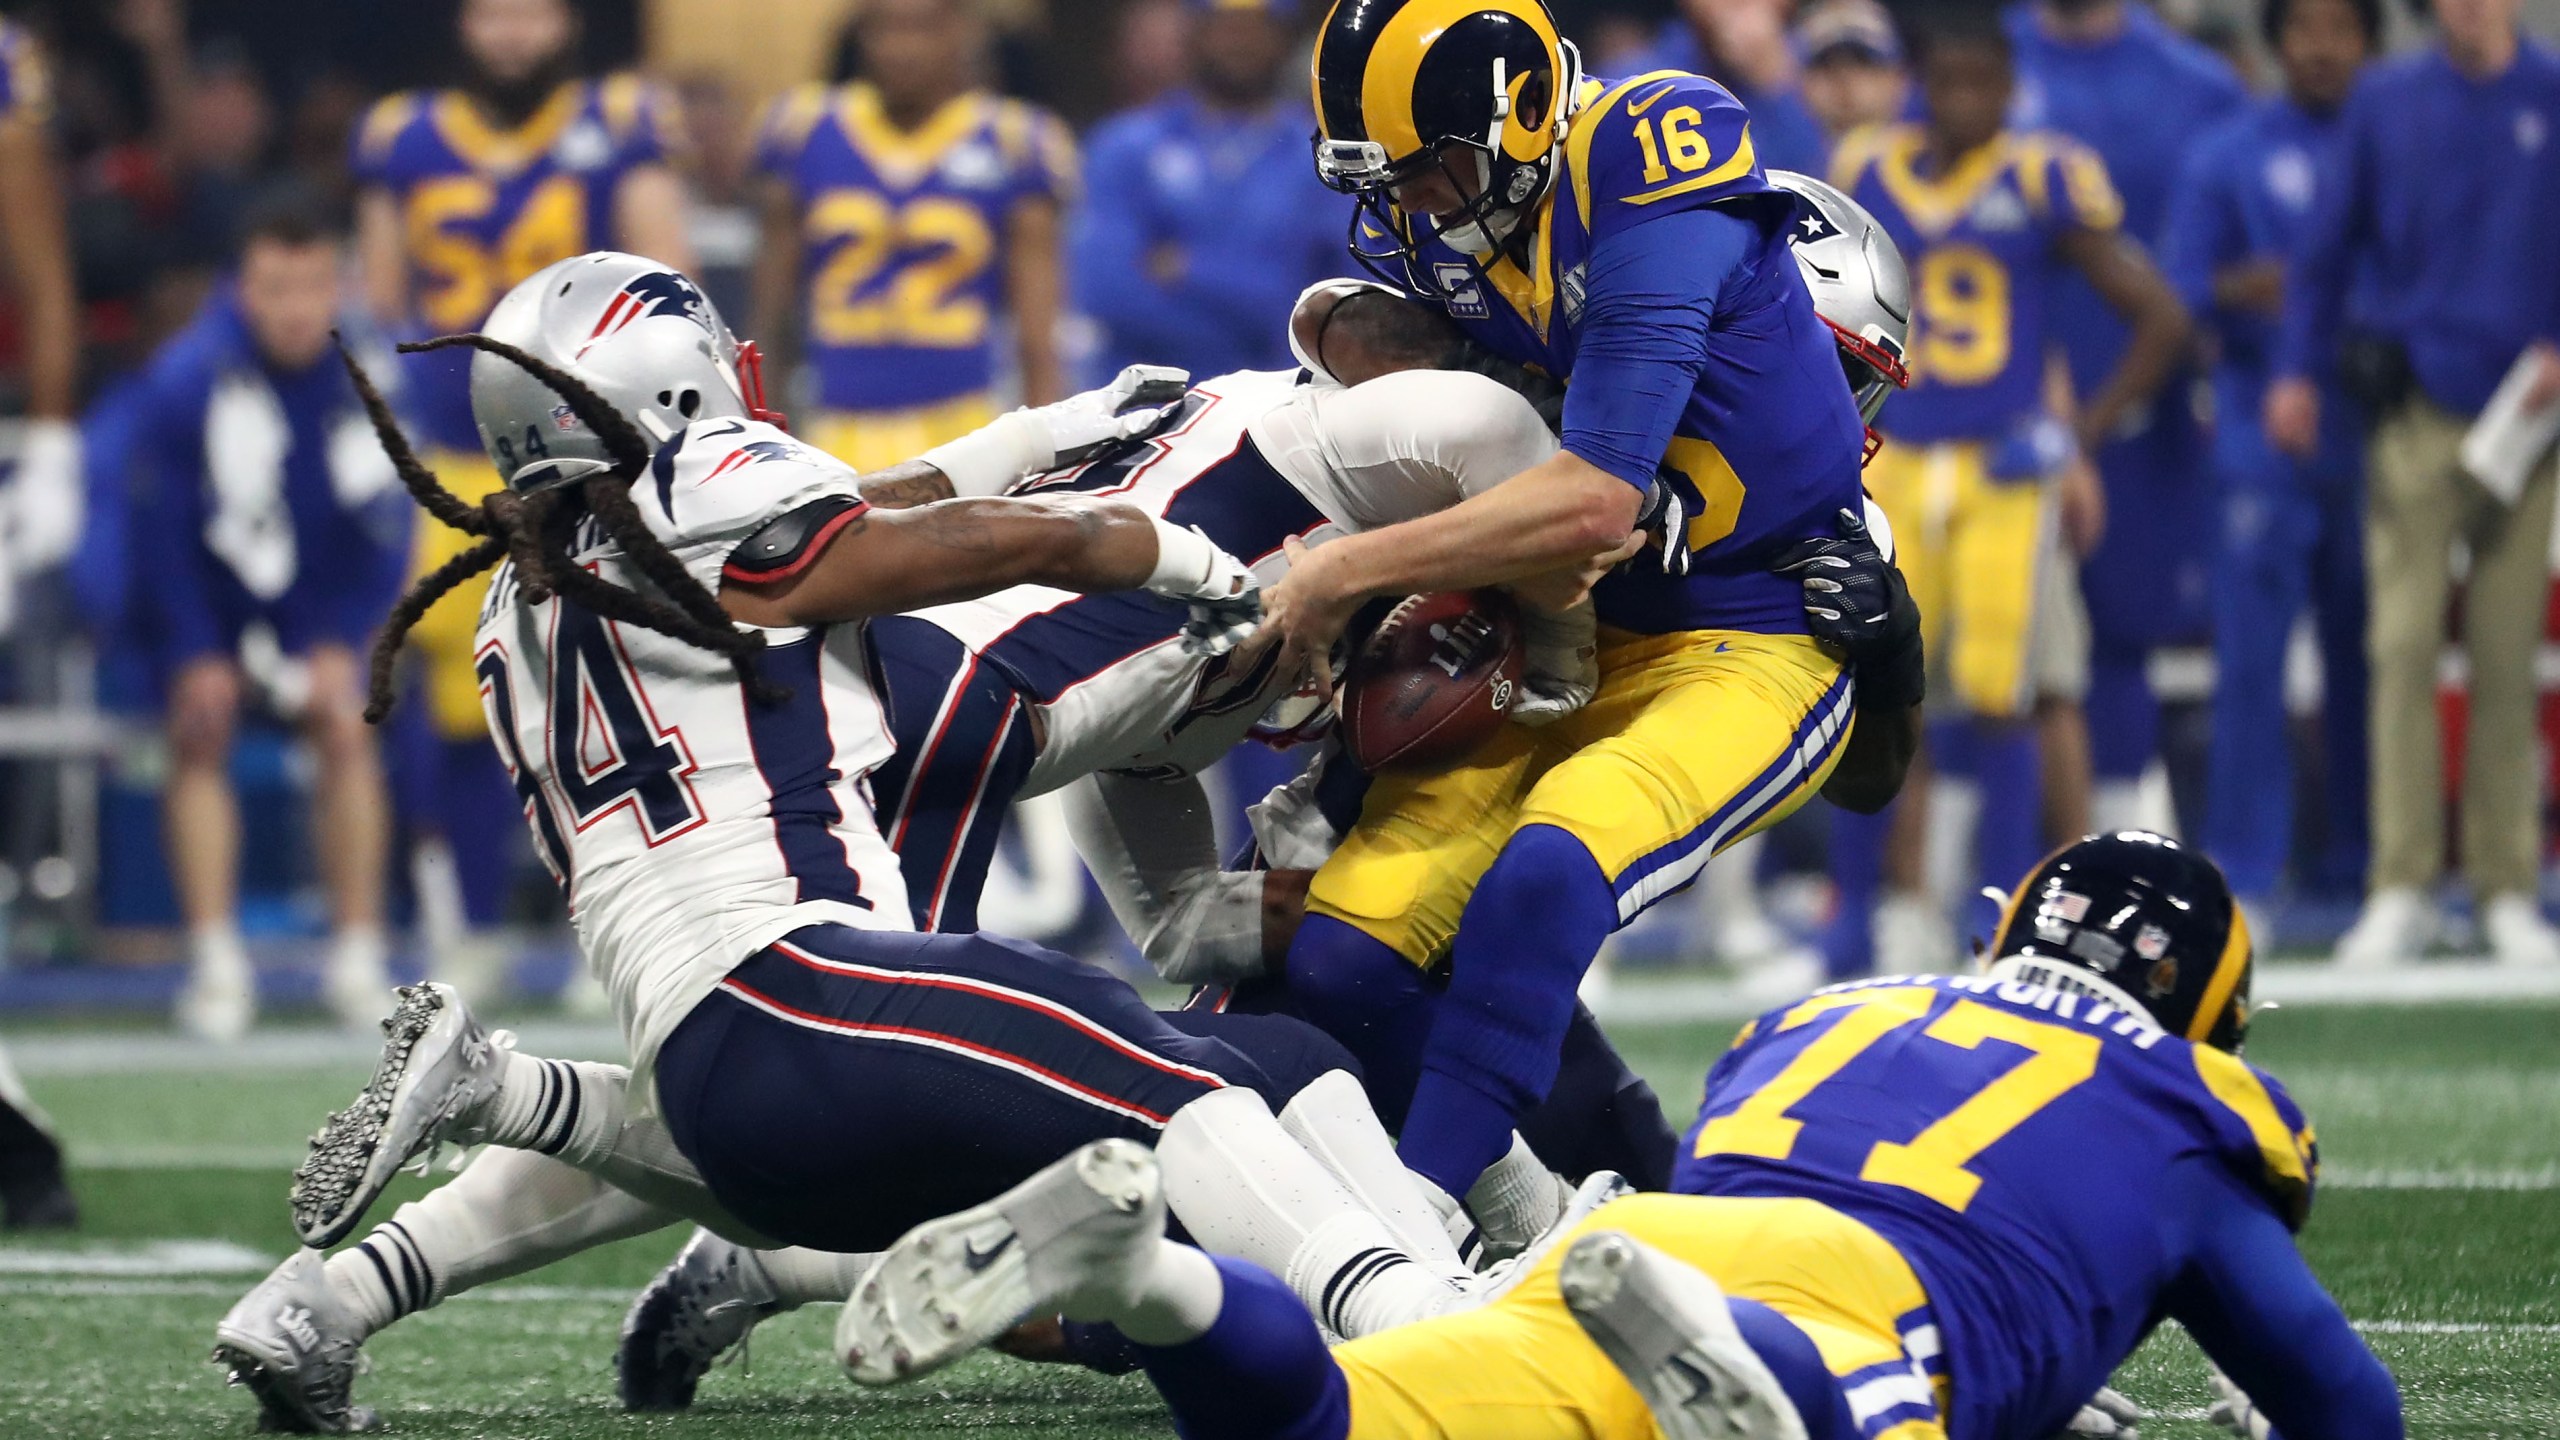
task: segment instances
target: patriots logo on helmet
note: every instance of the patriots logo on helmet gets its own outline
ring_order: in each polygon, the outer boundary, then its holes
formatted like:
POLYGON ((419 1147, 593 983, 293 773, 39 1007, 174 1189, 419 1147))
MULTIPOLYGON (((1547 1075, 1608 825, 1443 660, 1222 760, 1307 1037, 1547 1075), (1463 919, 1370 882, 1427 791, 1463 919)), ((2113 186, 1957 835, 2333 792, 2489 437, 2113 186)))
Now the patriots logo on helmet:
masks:
POLYGON ((580 349, 580 356, 597 343, 642 318, 658 314, 673 314, 692 321, 708 334, 713 333, 709 303, 701 291, 688 278, 672 270, 658 270, 635 276, 613 297, 580 349))

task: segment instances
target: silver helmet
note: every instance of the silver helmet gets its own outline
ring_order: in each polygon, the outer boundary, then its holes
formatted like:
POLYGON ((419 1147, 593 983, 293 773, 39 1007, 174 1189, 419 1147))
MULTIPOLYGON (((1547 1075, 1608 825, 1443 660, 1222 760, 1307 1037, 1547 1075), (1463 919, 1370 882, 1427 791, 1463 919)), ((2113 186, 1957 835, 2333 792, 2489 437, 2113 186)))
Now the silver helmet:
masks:
MULTIPOLYGON (((525 279, 499 301, 481 332, 517 347, 579 379, 659 442, 696 419, 740 416, 780 422, 763 404, 760 360, 752 344, 740 344, 695 282, 668 266, 634 255, 602 250, 558 262, 525 279)), ((475 422, 490 458, 510 488, 529 493, 574 482, 615 463, 603 443, 543 381, 501 356, 482 351, 472 358, 471 399, 475 422)))
POLYGON ((1871 426, 1891 393, 1909 384, 1905 355, 1912 307, 1910 282, 1905 263, 1891 237, 1866 209, 1829 183, 1797 172, 1770 169, 1766 176, 1772 184, 1799 197, 1799 212, 1790 234, 1793 251, 1820 317, 1836 334, 1845 371, 1863 420, 1871 426))

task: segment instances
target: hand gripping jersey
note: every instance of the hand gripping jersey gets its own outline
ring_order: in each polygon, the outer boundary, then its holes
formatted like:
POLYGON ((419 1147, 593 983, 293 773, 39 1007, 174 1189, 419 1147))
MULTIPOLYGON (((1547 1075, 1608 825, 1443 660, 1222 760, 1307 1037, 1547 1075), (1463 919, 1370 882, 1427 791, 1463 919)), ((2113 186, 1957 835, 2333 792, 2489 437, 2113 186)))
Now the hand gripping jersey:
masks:
MULTIPOLYGON (((355 141, 354 171, 359 185, 386 190, 399 208, 408 261, 413 325, 425 335, 474 330, 509 288, 548 265, 604 246, 614 236, 613 207, 618 184, 634 167, 663 162, 683 144, 673 101, 641 79, 628 75, 566 83, 520 129, 495 129, 461 91, 412 91, 387 96, 370 111, 355 141)), ((430 444, 476 454, 481 448, 469 408, 467 350, 405 357, 415 417, 430 444)))
MULTIPOLYGON (((820 923, 907 930, 909 913, 896 860, 876 831, 862 777, 889 756, 887 731, 869 681, 859 626, 768 631, 763 674, 791 692, 780 704, 750 704, 725 657, 648 630, 603 619, 565 599, 526 603, 509 565, 493 581, 477 634, 477 665, 489 728, 513 777, 540 854, 564 887, 582 951, 611 994, 637 1067, 645 1067, 668 1032, 738 962, 797 927, 820 923)), ((715 594, 734 549, 769 522, 817 499, 855 496, 853 473, 770 425, 729 418, 699 423, 670 439, 631 493, 649 528, 715 594)), ((639 572, 589 519, 578 532, 576 559, 606 581, 650 593, 639 572)))
MULTIPOLYGON (((1709 1074, 1700 1120, 1686 1140, 1672 1188, 1685 1194, 1812 1198, 1871 1227, 1905 1257, 1927 1291, 1929 1315, 1905 1317, 1905 1345, 1952 1403, 1948 1434, 1958 1440, 2055 1434, 2165 1312, 2214 1335, 2216 1282, 2229 1284, 2228 1226, 2263 1219, 2252 1240, 2298 1265, 2286 1228, 2300 1226, 2311 1206, 2318 1156, 2310 1126, 2279 1084, 2235 1057, 2168 1035, 2149 1019, 2085 997, 1998 979, 1919 976, 1838 985, 1755 1021, 1709 1074)), ((1932 1388, 1897 1381, 1912 1415, 1876 1413, 1878 1421, 1926 1415, 1932 1388)), ((2280 1347, 2300 1337, 2252 1336, 2247 1343, 2280 1347)))
MULTIPOLYGON (((1220 547, 1253 565, 1267 586, 1286 570, 1283 541, 1295 535, 1312 543, 1443 509, 1551 456, 1556 445, 1527 401, 1483 375, 1409 370, 1348 389, 1299 383, 1297 371, 1239 371, 1194 385, 1181 416, 1165 434, 1092 463, 1031 480, 1015 494, 1079 495, 1131 504, 1179 525, 1198 526, 1220 547)), ((1087 596, 1027 586, 918 613, 955 636, 1043 709, 1048 739, 1022 790, 1036 795, 1102 769, 1194 774, 1220 759, 1292 686, 1269 665, 1238 673, 1227 660, 1186 656, 1177 641, 1187 613, 1179 603, 1139 592, 1087 596)))
MULTIPOLYGON (((1507 251, 1483 270, 1435 237, 1421 243, 1418 263, 1445 293, 1448 312, 1472 337, 1505 357, 1571 381, 1588 313, 1609 305, 1615 258, 1642 241, 1646 221, 1701 207, 1746 212, 1767 222, 1754 252, 1717 295, 1705 362, 1679 410, 1658 475, 1682 494, 1693 573, 1675 578, 1648 564, 1631 565, 1602 581, 1593 597, 1602 623, 1645 634, 1713 628, 1804 634, 1800 587, 1766 567, 1783 547, 1830 528, 1838 511, 1857 507, 1863 430, 1840 374, 1835 342, 1816 316, 1781 231, 1794 202, 1762 176, 1743 107, 1715 82, 1680 72, 1657 72, 1623 82, 1591 82, 1564 145, 1559 177, 1538 211, 1524 263, 1507 251)), ((1574 401, 1569 398, 1567 448, 1573 446, 1574 401)))
POLYGON ((774 102, 756 151, 759 170, 788 184, 799 201, 803 232, 803 290, 809 358, 817 374, 817 402, 826 409, 877 411, 920 407, 988 390, 996 378, 993 319, 1003 308, 1005 234, 1013 208, 1027 199, 1069 203, 1076 185, 1074 143, 1060 120, 1021 102, 976 91, 951 100, 912 132, 893 127, 874 88, 860 83, 839 87, 804 86, 774 102))
POLYGON ((1911 268, 1914 310, 1908 353, 1912 383, 1883 416, 1880 427, 1893 439, 1923 443, 1957 440, 1999 440, 2045 408, 2042 388, 2049 340, 2048 296, 2069 268, 2057 240, 2074 228, 2115 230, 2124 210, 2097 155, 2074 140, 2046 132, 2004 132, 1943 175, 1924 174, 1926 137, 1915 123, 1864 130, 1844 141, 1834 163, 1833 181, 1873 213, 1894 239, 1911 268))

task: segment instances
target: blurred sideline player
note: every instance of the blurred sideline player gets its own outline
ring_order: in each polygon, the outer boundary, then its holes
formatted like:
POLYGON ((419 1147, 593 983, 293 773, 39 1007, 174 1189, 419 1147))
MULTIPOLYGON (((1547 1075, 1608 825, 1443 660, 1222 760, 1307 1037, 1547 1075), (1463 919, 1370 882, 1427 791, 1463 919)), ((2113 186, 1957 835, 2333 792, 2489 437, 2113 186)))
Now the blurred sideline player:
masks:
POLYGON ((872 0, 855 19, 863 75, 850 85, 805 85, 774 102, 756 148, 763 236, 757 262, 755 324, 779 377, 790 377, 804 358, 813 372, 815 409, 798 428, 805 439, 860 471, 881 470, 994 420, 998 340, 1009 317, 1022 403, 1044 405, 1067 393, 1056 344, 1062 291, 1061 212, 1075 199, 1074 141, 1055 116, 984 89, 986 34, 977 0, 872 0))
MULTIPOLYGON (((1361 823, 1318 874, 1288 962, 1292 1000, 1361 1056, 1376 1084, 1414 1087, 1399 1153, 1447 1194, 1464 1195, 1507 1145, 1517 1117, 1550 1090, 1582 976, 1609 933, 1696 877, 1718 850, 1788 814, 1825 786, 1849 745, 1852 686, 1841 659, 1808 635, 1800 583, 1766 568, 1784 550, 1858 524, 1863 426, 1832 332, 1816 314, 1786 239, 1800 206, 1761 174, 1741 106, 1710 80, 1668 71, 1611 84, 1587 80, 1538 0, 1341 2, 1326 22, 1315 53, 1319 172, 1356 202, 1350 224, 1366 262, 1438 303, 1484 347, 1565 381, 1562 452, 1453 510, 1308 551, 1267 597, 1266 636, 1321 662, 1352 610, 1367 598, 1498 583, 1654 549, 1592 590, 1602 628, 1596 699, 1541 731, 1513 729, 1446 775, 1382 777, 1367 793, 1361 823), (1448 990, 1425 980, 1446 953, 1448 990)), ((1882 725, 1858 728, 1871 744, 1896 738, 1882 725)))
MULTIPOLYGON (((47 72, 28 32, 0 18, 0 244, 22 334, 21 368, 28 421, 13 474, 0 489, 0 641, 13 630, 19 576, 53 568, 69 556, 81 537, 84 488, 79 430, 72 419, 79 364, 78 310, 51 133, 47 72)), ((60 1149, 46 1117, 27 1098, 0 1051, 0 1205, 11 1228, 51 1228, 75 1223, 76 1206, 62 1179, 60 1149)))
MULTIPOLYGON (((2158 757, 2158 706, 2147 677, 2149 654, 2162 643, 2202 638, 2209 621, 2209 548, 2194 541, 2212 525, 2211 467, 2193 405, 2194 374, 2181 364, 2166 387, 2123 412, 2087 449, 2106 490, 2107 525, 2079 566, 2091 645, 2084 723, 2053 740, 2085 747, 2095 776, 2092 829, 2123 828, 2144 814, 2139 784, 2158 757)), ((2179 33, 2150 6, 2129 0, 2030 0, 2008 7, 2005 18, 2015 51, 2014 125, 2068 135, 2099 155, 2122 202, 2122 233, 2156 253, 2179 174, 2199 135, 2243 107, 2249 97, 2229 64, 2207 47, 2179 33)), ((2076 396, 2091 397, 2122 362, 2132 339, 2126 319, 2097 290, 2076 275, 2064 275, 2051 302, 2052 324, 2076 396)))
POLYGON ((2396 1384, 2304 1262, 2294 1240, 2313 1203, 2319 1160, 2309 1123, 2279 1083, 2241 1060, 2253 954, 2245 925, 2212 864, 2152 834, 2084 839, 2038 865, 2019 887, 1981 977, 1916 977, 1839 985, 1754 1020, 1711 1072, 1674 1194, 1631 1196, 1596 1210, 1491 1305, 1327 1348, 1305 1309, 1266 1272, 1167 1242, 1148 1187, 1103 1195, 1062 1164, 996 1204, 921 1227, 883 1257, 876 1282, 895 1308, 856 1301, 844 1326, 868 1352, 997 1332, 1021 1309, 1056 1305, 1127 1332, 1186 1440, 1341 1440, 1429 1435, 1450 1440, 1946 1440, 2047 1440, 2164 1318, 2176 1319, 2207 1354, 2224 1404, 2258 1411, 2257 1436, 2397 1440, 2404 1433, 2396 1384), (969 1255, 1022 1247, 998 1267, 968 1266, 969 1255), (1037 1239, 1012 1218, 1036 1207, 1047 1223, 1037 1239))
POLYGON ((2286 659, 2294 621, 2308 603, 2315 609, 2325 698, 2321 713, 2328 849, 2305 886, 2355 890, 2365 870, 2368 808, 2366 620, 2360 418, 2328 372, 2317 453, 2306 461, 2271 446, 2262 419, 2290 254, 2308 224, 2318 184, 2335 171, 2340 109, 2383 33, 2379 0, 2273 0, 2263 14, 2264 35, 2284 74, 2286 93, 2257 101, 2197 140, 2171 210, 2160 262, 2215 339, 2213 451, 2220 491, 2213 610, 2216 679, 2204 835, 2245 906, 2260 916, 2277 896, 2293 846, 2294 768, 2285 697, 2286 659))
MULTIPOLYGON (((2003 128, 2011 87, 2009 43, 1993 12, 1950 9, 1933 13, 1915 28, 1924 120, 1866 131, 1843 142, 1834 177, 1874 214, 1901 247, 1913 274, 1912 386, 1881 423, 1888 440, 1867 474, 1868 487, 1893 521, 1903 565, 1947 683, 1938 690, 1949 717, 1930 726, 1932 756, 1972 777, 1981 795, 1971 869, 1988 887, 2024 870, 2043 849, 2035 655, 2051 567, 2059 564, 2070 470, 2087 486, 2085 454, 2130 410, 2149 401, 2174 363, 2188 324, 2176 298, 2145 258, 2119 236, 2120 204, 2096 155, 2059 135, 2003 128), (2067 426, 2046 406, 2047 291, 2066 272, 2086 276, 2135 327, 2133 343, 2067 426)), ((1863 870, 1883 827, 1850 819, 1834 832, 1854 852, 1843 859, 1863 870)), ((1968 913, 1969 934, 1988 934, 1992 915, 1968 913)), ((1925 784, 1903 802, 1914 811, 1928 804, 1925 784)))
POLYGON ((1834 144, 1856 129, 1897 121, 1907 113, 1909 84, 1900 39, 1891 14, 1873 0, 1822 0, 1807 9, 1793 31, 1794 42, 1804 58, 1802 84, 1805 101, 1825 129, 1826 139, 1834 144))
POLYGON ((284 698, 313 754, 313 848, 328 895, 332 938, 324 992, 342 1024, 369 1028, 389 995, 384 908, 389 814, 379 749, 363 719, 364 647, 396 598, 411 545, 408 508, 330 344, 345 312, 343 241, 310 204, 279 202, 247 227, 236 277, 152 362, 140 425, 140 451, 157 501, 144 521, 148 596, 167 650, 171 770, 164 796, 169 863, 189 937, 192 969, 176 1010, 181 1028, 204 1039, 235 1040, 255 1019, 255 982, 236 916, 241 825, 227 767, 243 700, 242 636, 261 625, 304 674, 305 694, 284 698))
POLYGON ((1168 97, 1104 120, 1089 136, 1086 201, 1075 220, 1070 248, 1076 304, 1102 329, 1096 374, 1136 363, 1171 364, 1203 376, 1245 369, 1286 368, 1292 361, 1277 322, 1303 288, 1338 272, 1340 228, 1335 202, 1305 167, 1305 146, 1315 122, 1289 71, 1299 10, 1295 0, 1184 0, 1189 83, 1168 97))
MULTIPOLYGON (((460 88, 399 92, 375 104, 354 140, 358 254, 367 302, 377 322, 397 338, 472 331, 513 284, 551 263, 609 244, 682 268, 690 263, 680 124, 669 97, 634 75, 590 80, 577 74, 581 22, 571 0, 462 0, 457 25, 469 76, 460 88)), ((434 805, 421 827, 443 839, 430 874, 449 856, 470 924, 496 920, 516 848, 475 843, 494 807, 514 811, 507 780, 486 740, 470 637, 485 583, 475 579, 439 605, 415 631, 432 743, 406 749, 403 793, 434 805)), ((442 352, 403 357, 404 414, 414 417, 423 457, 447 487, 472 504, 498 487, 470 415, 466 356, 442 352)), ((465 540, 443 526, 423 526, 415 563, 421 573, 459 553, 465 540)), ((477 972, 498 958, 494 950, 477 945, 446 955, 470 963, 465 986, 480 994, 498 977, 477 972)))

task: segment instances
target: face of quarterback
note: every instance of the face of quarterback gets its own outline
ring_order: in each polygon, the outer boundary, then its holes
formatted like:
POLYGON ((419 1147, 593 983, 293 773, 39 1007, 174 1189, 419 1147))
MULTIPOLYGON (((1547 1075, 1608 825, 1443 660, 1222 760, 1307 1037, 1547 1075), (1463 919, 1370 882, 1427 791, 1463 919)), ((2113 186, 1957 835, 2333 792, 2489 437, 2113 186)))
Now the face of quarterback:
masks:
POLYGON ((923 111, 967 90, 977 79, 985 32, 974 5, 944 0, 875 0, 863 9, 858 31, 865 77, 877 87, 891 112, 904 116, 923 111))
POLYGON ((2013 80, 2009 57, 1999 44, 1969 39, 1949 39, 1930 46, 1920 72, 1932 148, 1944 157, 1962 156, 1992 141, 2002 128, 2010 102, 2013 80))
POLYGON ((2371 44, 2353 7, 2344 0, 2293 0, 2278 36, 2277 50, 2289 93, 2307 108, 2326 113, 2343 103, 2369 53, 2371 44))
POLYGON ((483 76, 504 86, 521 83, 539 76, 566 55, 575 39, 576 17, 566 0, 466 0, 460 15, 461 40, 466 55, 483 76))
POLYGON ((322 360, 331 346, 331 332, 340 312, 341 249, 334 238, 325 237, 301 243, 263 236, 250 239, 242 256, 237 290, 244 319, 263 358, 279 370, 298 371, 322 360))
POLYGON ((1513 212, 1500 209, 1487 217, 1495 233, 1488 233, 1488 225, 1466 218, 1467 210, 1484 191, 1487 167, 1483 155, 1467 146, 1452 143, 1441 148, 1439 163, 1423 165, 1414 175, 1390 187, 1390 196, 1397 209, 1409 218, 1431 219, 1440 238, 1462 253, 1479 256, 1491 254, 1510 227, 1505 223, 1513 212))

